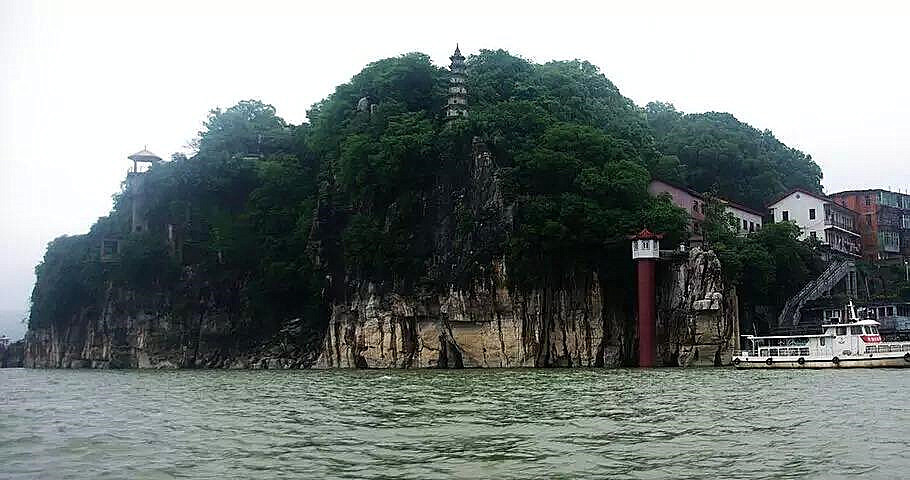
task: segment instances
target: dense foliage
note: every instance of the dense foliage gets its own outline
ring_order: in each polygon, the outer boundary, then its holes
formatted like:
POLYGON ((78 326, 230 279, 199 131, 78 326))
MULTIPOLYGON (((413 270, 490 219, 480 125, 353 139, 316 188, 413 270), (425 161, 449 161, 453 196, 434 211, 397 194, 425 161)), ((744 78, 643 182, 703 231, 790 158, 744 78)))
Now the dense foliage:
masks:
POLYGON ((783 144, 768 130, 760 131, 739 121, 729 113, 710 112, 701 114, 684 114, 676 110, 671 103, 652 102, 647 105, 645 110, 659 149, 668 156, 660 174, 671 180, 675 180, 701 192, 713 191, 721 197, 762 210, 775 196, 798 186, 821 194, 822 171, 810 156, 783 144), (673 157, 679 164, 674 166, 673 157))
POLYGON ((745 236, 739 234, 738 219, 728 212, 723 204, 714 197, 705 204, 706 219, 703 225, 704 238, 720 259, 728 283, 737 287, 743 317, 751 320, 741 326, 750 333, 754 331, 767 332, 786 301, 823 270, 823 265, 817 253, 818 245, 816 241, 799 239, 801 232, 796 224, 789 222, 768 224, 758 231, 745 236))
MULTIPOLYGON (((536 64, 501 50, 483 51, 468 59, 469 118, 445 121, 447 70, 434 66, 426 55, 415 53, 373 62, 308 112, 310 124, 289 125, 268 105, 252 100, 210 113, 195 143, 195 154, 153 166, 145 176, 149 232, 129 233, 130 198, 128 189, 116 197, 114 209, 84 236, 59 238, 50 244, 32 298, 31 327, 66 321, 92 305, 109 285, 149 291, 174 290, 179 305, 195 306, 216 288, 235 289, 264 335, 285 319, 298 315, 318 324, 329 284, 359 279, 397 289, 444 289, 455 282, 470 281, 497 259, 505 258, 511 281, 535 285, 557 282, 574 273, 596 271, 629 283, 627 236, 644 227, 667 233, 667 248, 686 238, 686 214, 664 197, 650 197, 646 188, 653 177, 675 178, 701 190, 713 189, 726 197, 756 206, 791 185, 819 189, 820 171, 810 158, 781 144, 768 132, 759 132, 725 114, 683 115, 664 103, 638 108, 590 63, 575 60, 536 64), (477 179, 469 176, 475 139, 491 151, 499 206, 477 201, 477 179), (100 242, 112 238, 120 240, 119 262, 99 262, 100 242)), ((717 245, 732 277, 748 295, 783 297, 811 272, 803 247, 785 227, 773 227, 745 240, 718 231, 717 245), (760 282, 742 282, 741 278, 754 275, 760 282)))

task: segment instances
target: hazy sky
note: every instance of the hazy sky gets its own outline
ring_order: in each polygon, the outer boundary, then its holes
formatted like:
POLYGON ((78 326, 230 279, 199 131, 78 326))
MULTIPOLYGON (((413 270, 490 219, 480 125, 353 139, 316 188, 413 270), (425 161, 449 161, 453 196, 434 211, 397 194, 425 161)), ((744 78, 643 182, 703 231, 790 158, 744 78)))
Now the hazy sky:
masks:
POLYGON ((0 309, 26 309, 35 268, 48 242, 59 235, 82 233, 108 210, 129 165, 125 157, 146 145, 163 158, 186 147, 211 107, 227 107, 242 99, 257 98, 274 105, 282 117, 295 124, 304 121, 306 110, 371 61, 411 51, 423 51, 443 66, 457 41, 466 55, 483 48, 504 48, 536 61, 581 58, 598 65, 623 93, 641 105, 653 100, 669 101, 685 112, 728 111, 759 129, 770 128, 783 142, 811 154, 824 170, 826 191, 870 187, 910 188, 910 84, 908 11, 898 3, 854 2, 624 2, 522 1, 372 2, 182 1, 0 1, 0 309))

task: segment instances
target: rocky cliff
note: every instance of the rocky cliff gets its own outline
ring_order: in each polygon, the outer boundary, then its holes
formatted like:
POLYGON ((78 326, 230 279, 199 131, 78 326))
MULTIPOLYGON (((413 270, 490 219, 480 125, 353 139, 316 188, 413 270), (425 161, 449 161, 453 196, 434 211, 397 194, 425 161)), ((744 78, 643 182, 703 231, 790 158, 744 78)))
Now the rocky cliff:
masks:
MULTIPOLYGON (((187 266, 178 285, 160 286, 142 291, 111 282, 72 316, 46 325, 32 325, 26 339, 25 366, 53 368, 345 368, 610 367, 634 364, 636 343, 633 280, 634 272, 629 262, 565 276, 551 283, 520 286, 510 278, 506 262, 497 250, 512 227, 512 209, 500 191, 496 163, 482 142, 474 141, 473 150, 424 199, 427 223, 416 232, 431 251, 424 277, 438 287, 421 289, 398 282, 366 278, 347 268, 338 231, 346 213, 331 205, 317 205, 312 249, 327 278, 323 318, 297 318, 271 323, 255 318, 246 302, 243 281, 214 283, 195 277, 187 266), (466 232, 457 219, 472 219, 466 232)), ((687 254, 669 253, 658 270, 658 355, 664 365, 719 365, 729 362, 737 328, 735 292, 724 290, 719 259, 712 253, 694 249, 687 254)))
POLYGON ((211 288, 197 303, 189 305, 179 303, 173 290, 142 294, 109 285, 102 300, 82 309, 76 317, 42 328, 30 328, 26 338, 25 366, 33 368, 303 368, 313 364, 316 356, 310 342, 319 335, 304 328, 298 318, 286 321, 277 332, 269 335, 258 335, 245 306, 237 302, 242 296, 236 287, 211 288))
MULTIPOLYGON (((485 282, 435 295, 408 295, 392 292, 380 293, 374 284, 363 283, 346 302, 333 304, 325 333, 306 331, 299 318, 285 322, 279 333, 268 338, 244 341, 236 336, 249 320, 232 312, 215 298, 188 317, 175 314, 174 305, 110 289, 100 309, 87 309, 67 327, 54 326, 28 332, 25 364, 30 368, 375 368, 613 367, 634 364, 636 340, 634 313, 625 309, 629 299, 615 299, 596 274, 574 279, 560 288, 518 289, 509 287, 506 268, 500 261, 485 282)), ((658 357, 663 365, 696 366, 729 364, 737 335, 736 292, 724 290, 719 262, 713 253, 694 249, 686 255, 672 254, 660 263, 658 275, 658 357)))
MULTIPOLYGON (((489 281, 476 284, 469 290, 452 290, 444 294, 419 298, 393 293, 379 294, 372 285, 364 284, 347 303, 334 305, 316 368, 357 368, 586 367, 631 365, 636 342, 632 314, 621 307, 625 302, 605 301, 609 294, 596 275, 578 279, 558 290, 547 289, 517 290, 509 289, 504 266, 499 263, 489 281)), ((737 332, 736 297, 734 292, 724 293, 719 262, 713 253, 694 249, 686 256, 672 258, 663 263, 658 298, 659 357, 664 365, 720 365, 729 363, 737 332)))

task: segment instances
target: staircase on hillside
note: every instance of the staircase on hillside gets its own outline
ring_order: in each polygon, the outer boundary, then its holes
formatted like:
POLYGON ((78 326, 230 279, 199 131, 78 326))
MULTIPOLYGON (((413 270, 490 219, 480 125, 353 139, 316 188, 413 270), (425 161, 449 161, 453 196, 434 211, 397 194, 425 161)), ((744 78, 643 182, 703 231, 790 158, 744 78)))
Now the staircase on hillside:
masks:
POLYGON ((831 290, 844 278, 848 277, 846 284, 848 296, 855 297, 856 287, 855 263, 851 260, 839 260, 831 263, 821 275, 810 282, 786 303, 778 319, 778 328, 794 327, 799 324, 802 308, 806 302, 816 299, 824 295, 830 294, 831 290))

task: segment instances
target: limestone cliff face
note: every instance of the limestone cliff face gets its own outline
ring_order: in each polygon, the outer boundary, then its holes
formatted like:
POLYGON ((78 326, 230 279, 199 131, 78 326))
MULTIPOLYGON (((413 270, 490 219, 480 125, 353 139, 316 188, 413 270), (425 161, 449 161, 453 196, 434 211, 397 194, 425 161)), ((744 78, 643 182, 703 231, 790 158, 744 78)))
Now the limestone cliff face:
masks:
POLYGON ((664 267, 658 278, 658 356, 667 365, 692 366, 717 366, 730 364, 734 351, 738 344, 739 334, 738 301, 735 290, 724 286, 720 262, 714 252, 694 248, 685 259, 677 259, 664 267))
MULTIPOLYGON (((629 290, 634 274, 629 265, 565 277, 558 284, 517 287, 510 280, 500 247, 512 228, 512 210, 498 187, 497 168, 490 152, 478 141, 460 163, 454 159, 450 171, 423 200, 427 214, 414 233, 431 252, 423 277, 435 285, 450 285, 430 292, 361 276, 346 267, 340 238, 349 208, 328 203, 317 206, 312 235, 313 256, 326 274, 325 319, 286 319, 278 325, 256 321, 243 301, 243 284, 214 285, 193 277, 189 267, 179 285, 138 291, 108 284, 102 298, 89 300, 76 316, 40 326, 32 326, 26 338, 25 366, 52 368, 384 368, 614 367, 634 364, 636 356, 634 293, 629 290)), ((714 254, 695 249, 687 254, 668 254, 658 269, 658 355, 664 365, 716 365, 728 363, 737 337, 736 295, 723 287, 720 264, 714 254)))
POLYGON ((162 291, 143 295, 109 286, 105 296, 98 305, 84 308, 76 318, 42 328, 31 328, 26 337, 25 366, 33 368, 303 368, 311 366, 315 360, 314 349, 300 338, 313 336, 301 328, 299 319, 289 320, 278 333, 264 338, 251 337, 251 319, 242 313, 245 309, 231 300, 239 296, 230 288, 208 295, 195 305, 176 305, 172 297, 162 291))
MULTIPOLYGON (((634 364, 635 335, 633 313, 621 309, 622 302, 605 302, 605 286, 593 275, 557 290, 538 289, 527 291, 508 289, 504 267, 500 263, 489 281, 466 291, 452 290, 445 294, 420 298, 393 293, 379 294, 371 284, 363 285, 347 303, 333 305, 329 326, 315 368, 440 368, 485 367, 614 367, 634 364)), ((659 357, 664 365, 700 366, 729 364, 737 333, 736 292, 724 292, 719 261, 713 253, 694 249, 687 256, 671 258, 662 263, 658 302, 659 357)))
POLYGON ((452 290, 444 294, 421 298, 396 294, 379 294, 371 284, 363 285, 347 303, 333 306, 329 325, 316 368, 420 368, 589 366, 613 366, 621 364, 629 347, 629 335, 621 314, 603 301, 601 285, 595 275, 579 279, 568 288, 515 291, 506 287, 505 268, 500 263, 489 280, 464 291, 452 290))

